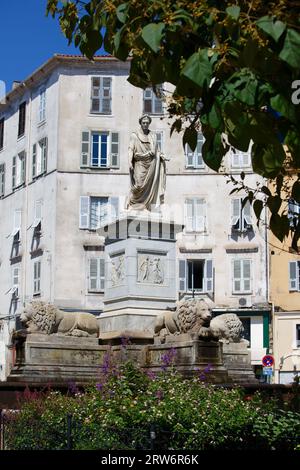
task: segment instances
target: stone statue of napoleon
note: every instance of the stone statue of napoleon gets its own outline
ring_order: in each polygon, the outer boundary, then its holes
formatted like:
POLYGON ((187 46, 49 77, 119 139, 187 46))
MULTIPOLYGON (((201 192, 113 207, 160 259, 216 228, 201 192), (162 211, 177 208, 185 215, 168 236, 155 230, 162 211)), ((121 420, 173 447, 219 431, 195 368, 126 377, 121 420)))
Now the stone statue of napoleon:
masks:
POLYGON ((156 134, 149 129, 152 120, 149 115, 145 114, 139 119, 140 129, 132 133, 130 140, 128 156, 129 160, 130 183, 131 183, 130 193, 128 197, 126 205, 127 209, 140 210, 149 210, 157 208, 164 202, 164 196, 166 184, 166 161, 170 160, 163 155, 158 147, 156 134))

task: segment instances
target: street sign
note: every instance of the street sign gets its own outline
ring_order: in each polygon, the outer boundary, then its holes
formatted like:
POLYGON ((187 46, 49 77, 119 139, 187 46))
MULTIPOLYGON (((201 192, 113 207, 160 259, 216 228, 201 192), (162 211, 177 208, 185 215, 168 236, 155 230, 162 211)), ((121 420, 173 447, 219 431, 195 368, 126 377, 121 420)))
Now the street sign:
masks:
POLYGON ((268 367, 270 367, 274 365, 274 357, 271 355, 266 355, 262 358, 262 362, 263 366, 268 367))
POLYGON ((263 375, 270 376, 274 375, 273 374, 273 367, 263 367, 263 375))

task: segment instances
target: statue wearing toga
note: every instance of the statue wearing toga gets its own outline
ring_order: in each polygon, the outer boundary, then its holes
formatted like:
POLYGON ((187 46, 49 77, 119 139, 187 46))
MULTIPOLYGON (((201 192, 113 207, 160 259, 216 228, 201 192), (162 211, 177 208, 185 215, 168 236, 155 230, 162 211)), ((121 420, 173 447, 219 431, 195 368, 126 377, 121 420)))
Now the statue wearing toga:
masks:
POLYGON ((139 120, 141 128, 137 131, 132 133, 129 146, 129 166, 131 189, 126 204, 128 209, 141 210, 145 209, 150 210, 159 206, 163 203, 164 194, 166 185, 166 166, 165 161, 168 160, 160 151, 157 144, 157 137, 155 133, 149 130, 149 126, 152 118, 148 115, 143 115, 139 120))

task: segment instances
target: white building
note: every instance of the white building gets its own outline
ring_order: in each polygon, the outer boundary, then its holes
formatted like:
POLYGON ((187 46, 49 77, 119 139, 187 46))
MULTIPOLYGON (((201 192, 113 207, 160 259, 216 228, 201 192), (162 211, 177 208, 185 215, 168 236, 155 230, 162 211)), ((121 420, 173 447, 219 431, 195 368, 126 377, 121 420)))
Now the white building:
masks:
MULTIPOLYGON (((1 341, 5 343, 6 355, 1 350, 2 381, 6 376, 13 358, 8 339, 15 324, 15 318, 32 298, 51 302, 63 309, 79 309, 101 314, 105 281, 104 251, 96 231, 97 225, 108 217, 109 207, 122 211, 129 188, 127 151, 131 132, 138 127, 138 119, 144 111, 152 116, 151 129, 158 133, 162 150, 170 159, 167 166, 167 187, 163 212, 174 211, 185 224, 184 232, 177 243, 177 265, 178 295, 208 295, 216 306, 215 312, 234 311, 243 319, 250 340, 253 364, 261 364, 261 358, 268 347, 270 312, 268 306, 268 285, 266 235, 264 227, 257 229, 255 217, 248 206, 242 208, 241 199, 246 195, 238 193, 229 194, 232 187, 223 173, 217 174, 205 166, 201 152, 203 140, 200 132, 196 152, 182 146, 182 135, 174 134, 170 139, 170 126, 162 103, 150 89, 146 91, 133 87, 127 80, 130 65, 108 57, 96 57, 93 63, 79 56, 56 55, 10 92, 0 107, 0 316, 12 318, 1 341)), ((239 175, 242 170, 246 175, 245 182, 254 187, 258 177, 251 170, 249 154, 237 153, 226 156, 223 169, 239 175)))

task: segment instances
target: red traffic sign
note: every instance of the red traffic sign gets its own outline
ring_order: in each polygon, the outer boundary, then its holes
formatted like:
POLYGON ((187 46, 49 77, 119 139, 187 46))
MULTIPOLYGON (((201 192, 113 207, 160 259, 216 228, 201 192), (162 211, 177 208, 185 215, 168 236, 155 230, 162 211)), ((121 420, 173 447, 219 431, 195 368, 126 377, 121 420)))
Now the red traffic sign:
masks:
POLYGON ((274 365, 274 357, 271 355, 265 355, 262 359, 262 364, 266 367, 270 367, 274 365))

